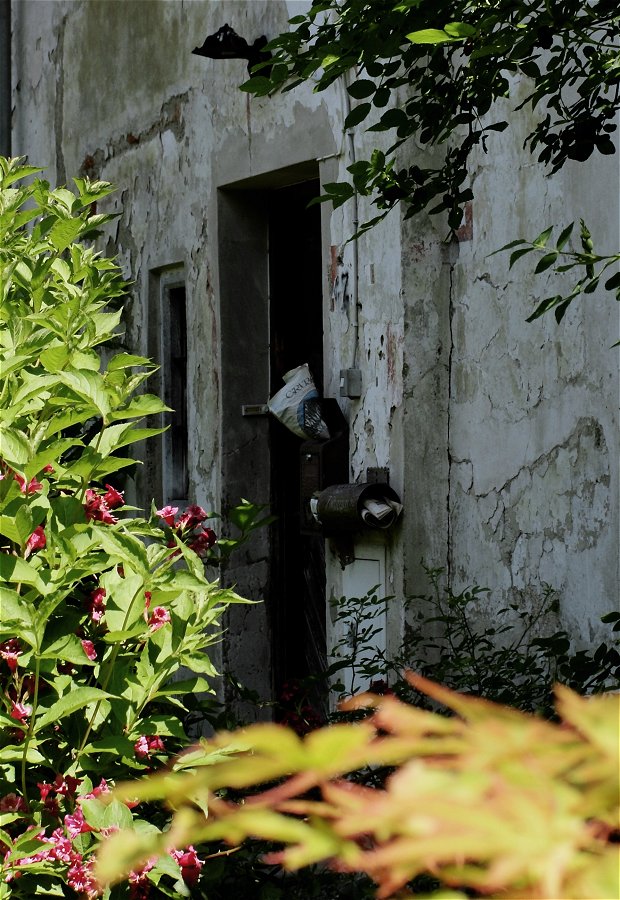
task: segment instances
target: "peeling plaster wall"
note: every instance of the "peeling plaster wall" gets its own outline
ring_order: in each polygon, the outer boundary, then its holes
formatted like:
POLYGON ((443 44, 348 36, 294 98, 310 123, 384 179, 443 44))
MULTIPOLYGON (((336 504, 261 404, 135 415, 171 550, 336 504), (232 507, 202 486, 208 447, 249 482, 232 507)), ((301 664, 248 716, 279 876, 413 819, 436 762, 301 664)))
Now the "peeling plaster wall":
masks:
MULTIPOLYGON (((618 355, 608 347, 618 333, 618 305, 602 295, 578 302, 559 328, 552 319, 525 324, 536 301, 551 292, 547 276, 534 278, 526 258, 509 273, 505 255, 487 255, 508 241, 583 216, 612 249, 619 247, 618 158, 599 157, 549 178, 519 150, 529 125, 525 115, 517 129, 494 137, 489 154, 477 157, 470 173, 476 192, 470 229, 459 243, 445 244, 445 223, 421 217, 403 222, 396 211, 355 245, 346 242, 354 228, 351 203, 331 213, 323 204, 325 393, 339 397, 339 369, 356 366, 362 370, 363 392, 359 400, 340 399, 351 428, 351 480, 365 480, 367 467, 386 467, 406 509, 390 535, 370 539, 386 545, 386 591, 394 595, 388 623, 390 643, 397 643, 402 623, 401 597, 425 589, 421 560, 444 567, 455 589, 475 581, 493 588, 494 603, 532 596, 547 581, 560 592, 563 624, 587 639, 596 631, 599 615, 618 605, 618 355)), ((13 3, 14 83, 13 151, 47 167, 50 180, 62 183, 76 173, 109 180, 120 187, 108 205, 121 213, 106 239, 135 285, 127 317, 127 345, 147 353, 151 273, 183 264, 187 284, 188 310, 191 495, 205 507, 219 507, 222 435, 217 189, 318 157, 323 182, 344 178, 354 151, 361 159, 385 137, 356 132, 353 149, 341 129, 347 106, 341 82, 319 96, 306 85, 274 98, 252 99, 237 89, 246 76, 243 60, 210 61, 190 52, 225 22, 249 39, 279 32, 307 3, 254 0, 108 2, 104 0, 21 0, 13 3)), ((344 577, 336 555, 328 554, 328 593, 339 597, 344 577)), ((428 162, 421 149, 413 145, 402 162, 428 162)), ((358 217, 362 222, 376 211, 360 197, 358 217)))
POLYGON ((406 228, 403 249, 407 334, 405 384, 409 483, 414 485, 415 549, 409 548, 407 567, 411 584, 421 578, 419 560, 444 567, 449 581, 457 592, 475 581, 492 589, 491 601, 479 612, 486 617, 508 602, 532 602, 547 582, 560 594, 560 623, 583 640, 596 639, 601 615, 619 606, 618 437, 618 352, 610 346, 618 336, 619 311, 611 296, 602 291, 576 302, 559 326, 551 314, 528 325, 525 320, 541 299, 557 292, 552 275, 532 276, 535 263, 529 255, 508 271, 508 254, 488 255, 517 236, 533 238, 548 225, 563 226, 583 216, 595 233, 601 251, 614 252, 620 244, 619 157, 595 157, 586 164, 572 165, 550 179, 520 148, 533 123, 523 114, 514 129, 491 141, 488 155, 480 153, 470 171, 475 193, 470 226, 460 242, 441 248, 435 235, 418 222, 406 228), (433 420, 421 413, 435 407, 433 420), (424 472, 423 484, 416 479, 416 472, 424 472))

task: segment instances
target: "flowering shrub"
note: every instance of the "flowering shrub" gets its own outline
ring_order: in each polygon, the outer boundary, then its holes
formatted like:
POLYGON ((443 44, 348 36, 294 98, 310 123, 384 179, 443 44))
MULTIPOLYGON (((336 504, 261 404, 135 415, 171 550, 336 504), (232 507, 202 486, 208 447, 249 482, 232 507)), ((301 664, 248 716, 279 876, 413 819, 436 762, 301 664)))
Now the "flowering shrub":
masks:
MULTIPOLYGON (((32 897, 38 894, 90 897, 100 894, 92 872, 92 855, 102 838, 120 828, 133 827, 139 834, 165 827, 166 815, 118 801, 102 804, 112 782, 155 770, 186 744, 184 695, 211 690, 205 677, 216 674, 205 649, 216 638, 215 627, 228 604, 242 599, 206 579, 203 559, 215 552, 215 536, 201 507, 153 509, 147 518, 135 517, 115 483, 115 473, 134 462, 123 449, 160 431, 140 424, 144 417, 167 410, 159 398, 139 390, 154 367, 147 358, 107 349, 104 363, 96 348, 115 338, 121 314, 118 304, 126 288, 116 263, 96 253, 87 241, 109 217, 93 212, 97 202, 111 191, 109 184, 76 179, 77 194, 30 177, 39 170, 0 157, 0 731, 0 897, 32 897)), ((123 893, 146 898, 150 884, 171 896, 184 896, 199 878, 201 865, 193 849, 178 849, 172 832, 160 852, 131 874, 123 893)))

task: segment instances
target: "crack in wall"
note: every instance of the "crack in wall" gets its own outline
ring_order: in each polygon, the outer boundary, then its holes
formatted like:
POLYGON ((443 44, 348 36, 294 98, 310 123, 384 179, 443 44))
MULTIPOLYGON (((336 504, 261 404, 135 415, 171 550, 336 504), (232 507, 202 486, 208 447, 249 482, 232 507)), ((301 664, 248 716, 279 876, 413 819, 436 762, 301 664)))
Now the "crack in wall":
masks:
MULTIPOLYGON (((594 548, 607 532, 610 522, 610 462, 607 444, 600 423, 591 416, 578 419, 569 435, 521 467, 500 485, 482 492, 459 472, 459 480, 453 479, 452 512, 463 521, 465 497, 476 504, 480 540, 496 544, 512 590, 534 583, 537 577, 549 581, 542 564, 543 557, 552 558, 554 553, 580 553, 594 548)), ((471 535, 462 529, 453 538, 463 551, 471 541, 471 535)), ((476 525, 466 516, 470 523, 469 530, 476 525)), ((459 571, 459 576, 467 577, 468 573, 459 571)))
MULTIPOLYGON (((164 131, 171 131, 179 143, 185 137, 185 124, 182 113, 183 107, 187 102, 190 94, 189 90, 171 97, 161 106, 158 118, 147 127, 136 133, 130 131, 111 139, 104 148, 99 147, 86 155, 80 169, 80 177, 86 176, 92 179, 100 177, 102 171, 109 162, 116 157, 132 151, 155 139, 159 139, 164 131)), ((62 133, 56 128, 56 134, 62 133)))

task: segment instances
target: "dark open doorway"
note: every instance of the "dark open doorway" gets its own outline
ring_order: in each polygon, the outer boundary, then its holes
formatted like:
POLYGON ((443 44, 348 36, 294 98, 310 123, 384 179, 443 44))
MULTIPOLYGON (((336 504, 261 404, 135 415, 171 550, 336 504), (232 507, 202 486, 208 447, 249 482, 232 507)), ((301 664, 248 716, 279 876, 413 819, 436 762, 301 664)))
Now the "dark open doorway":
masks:
MULTIPOLYGON (((218 207, 220 290, 222 401, 222 509, 238 502, 240 497, 266 504, 278 519, 275 525, 254 534, 252 541, 233 557, 225 578, 243 594, 262 603, 229 609, 223 667, 266 700, 279 697, 283 683, 318 672, 325 666, 325 621, 326 615, 324 543, 321 537, 300 534, 300 439, 270 417, 246 414, 249 406, 260 406, 283 385, 282 376, 290 369, 307 362, 320 392, 323 378, 323 324, 321 232, 321 207, 308 207, 309 200, 320 193, 316 164, 305 164, 299 171, 285 170, 221 190, 218 207)), ((238 711, 247 717, 253 710, 243 707, 238 711)))
MULTIPOLYGON (((300 439, 275 420, 270 426, 272 510, 279 518, 272 528, 271 587, 274 613, 272 634, 274 682, 277 697, 285 683, 305 678, 324 669, 326 664, 325 629, 325 566, 324 541, 320 535, 301 534, 300 509, 300 439)), ((269 198, 270 359, 272 393, 281 387, 284 372, 307 362, 322 396, 323 365, 322 267, 320 206, 307 204, 321 192, 318 179, 272 191, 269 198)))

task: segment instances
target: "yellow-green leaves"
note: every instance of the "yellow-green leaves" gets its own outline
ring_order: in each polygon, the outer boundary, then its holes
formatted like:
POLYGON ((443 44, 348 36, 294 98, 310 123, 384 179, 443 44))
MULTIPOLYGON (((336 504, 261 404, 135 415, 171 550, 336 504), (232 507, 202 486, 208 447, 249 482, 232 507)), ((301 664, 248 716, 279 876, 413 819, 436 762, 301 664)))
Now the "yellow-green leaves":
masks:
POLYGON ((476 33, 476 28, 464 22, 454 22, 445 26, 443 30, 432 28, 421 29, 407 34, 406 38, 413 43, 418 44, 437 44, 461 40, 474 36, 476 33))
MULTIPOLYGON (((597 900, 617 893, 617 851, 606 839, 618 817, 618 728, 620 697, 612 695, 583 699, 566 688, 558 688, 558 710, 564 719, 559 725, 471 696, 461 695, 411 674, 412 685, 459 714, 451 718, 409 707, 393 697, 360 696, 349 703, 349 708, 370 708, 373 715, 361 723, 341 724, 316 730, 303 739, 282 726, 261 724, 219 735, 195 748, 188 761, 196 767, 193 775, 167 774, 121 788, 118 798, 165 799, 178 811, 173 828, 186 841, 224 839, 234 845, 253 837, 285 845, 272 859, 291 869, 317 862, 335 860, 340 870, 365 872, 379 885, 378 897, 393 896, 418 874, 431 873, 447 887, 465 887, 493 898, 554 897, 597 900), (388 762, 398 767, 380 786, 370 787, 344 776, 365 766, 384 766, 388 762), (242 803, 223 801, 218 793, 225 788, 251 788, 242 803), (310 797, 309 788, 321 790, 310 797)), ((108 881, 120 876, 112 856, 123 837, 102 848, 99 871, 108 881)), ((140 839, 140 854, 156 852, 158 836, 150 842, 140 839)), ((449 898, 465 896, 446 890, 435 896, 449 898)))

